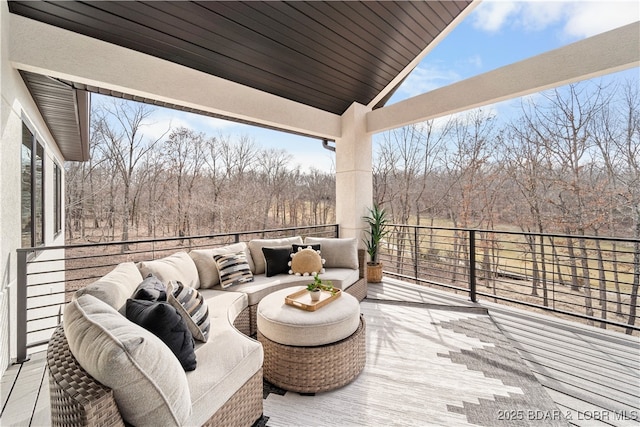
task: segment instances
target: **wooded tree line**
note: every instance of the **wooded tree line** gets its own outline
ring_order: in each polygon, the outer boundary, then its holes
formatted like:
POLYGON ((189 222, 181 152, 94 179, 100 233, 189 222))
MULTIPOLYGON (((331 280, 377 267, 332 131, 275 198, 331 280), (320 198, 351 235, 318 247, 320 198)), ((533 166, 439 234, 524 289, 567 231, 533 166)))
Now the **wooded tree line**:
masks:
MULTIPOLYGON (((609 311, 607 290, 615 290, 614 312, 624 323, 635 324, 640 280, 640 104, 638 80, 619 85, 601 86, 593 82, 580 83, 522 99, 518 113, 508 122, 499 124, 490 110, 479 109, 468 113, 395 130, 384 134, 374 172, 375 200, 387 209, 395 223, 485 229, 518 229, 525 232, 566 234, 574 237, 555 239, 526 235, 526 256, 521 260, 531 265, 530 294, 535 297, 542 290, 542 305, 549 306, 547 292, 552 280, 569 283, 571 291, 583 298, 584 314, 606 319, 609 311), (618 243, 612 240, 608 248, 601 248, 599 240, 587 239, 580 236, 614 236, 638 239, 631 249, 632 260, 621 263, 618 243), (619 278, 622 272, 629 274, 625 289, 624 311, 619 278), (557 266, 565 263, 568 271, 561 272, 557 266), (600 290, 598 297, 591 294, 595 286, 600 290)), ((389 244, 393 249, 393 263, 402 275, 412 264, 422 265, 419 257, 429 257, 430 242, 425 241, 416 249, 412 238, 401 229, 391 235, 389 244)), ((500 245, 491 233, 478 232, 477 267, 488 287, 501 265, 500 245)), ((458 271, 468 265, 469 242, 466 232, 456 232, 442 267, 455 278, 458 271)))
POLYGON ((99 104, 92 109, 91 158, 87 163, 67 163, 67 240, 81 239, 98 240, 127 240, 135 238, 208 234, 229 231, 241 231, 290 226, 330 223, 335 221, 335 179, 333 174, 291 167, 292 157, 283 150, 262 148, 250 137, 242 136, 235 140, 225 135, 211 136, 183 127, 171 129, 155 140, 144 136, 144 131, 154 110, 148 105, 113 99, 99 104))
MULTIPOLYGON (((520 109, 508 123, 500 122, 487 108, 393 130, 381 135, 374 162, 374 201, 387 208, 393 222, 429 225, 442 218, 455 227, 493 228, 499 225, 514 225, 526 231, 640 237, 640 102, 637 80, 604 87, 592 82, 579 83, 522 99, 520 109)), ((209 136, 184 127, 170 129, 161 137, 152 141, 143 134, 154 108, 147 105, 118 100, 98 104, 92 113, 91 161, 67 164, 67 239, 88 236, 127 240, 134 236, 173 236, 335 222, 335 178, 333 173, 291 167, 293 158, 283 150, 261 148, 251 137, 209 136)))
MULTIPOLYGON (((547 279, 553 268, 545 265, 548 257, 569 259, 570 272, 561 282, 571 281, 571 291, 583 296, 587 316, 595 312, 590 288, 600 288, 599 303, 603 319, 607 312, 606 290, 613 287, 604 277, 606 268, 600 268, 599 279, 589 279, 594 269, 586 260, 597 258, 601 266, 607 256, 601 248, 588 248, 584 236, 613 236, 640 239, 640 95, 638 79, 606 87, 591 80, 523 98, 507 122, 489 107, 396 129, 377 136, 373 168, 374 202, 387 209, 392 224, 440 225, 490 230, 506 228, 538 233, 557 233, 575 236, 562 241, 563 253, 557 253, 553 240, 528 236, 527 260, 533 264, 531 295, 543 294, 543 305, 547 305, 547 279)), ((183 127, 168 129, 163 136, 151 140, 144 132, 154 110, 148 105, 115 99, 95 106, 92 112, 91 161, 67 164, 67 240, 126 240, 138 238, 206 234, 335 222, 335 174, 292 166, 294 158, 282 150, 262 148, 249 136, 206 135, 183 127)), ((629 325, 635 323, 640 273, 640 242, 633 246, 633 277, 626 316, 629 325)), ((499 258, 497 243, 480 231, 478 254, 484 276, 496 270, 491 263, 499 258)), ((425 256, 425 248, 409 248, 411 239, 400 231, 388 237, 398 258, 425 256)), ((450 265, 454 272, 466 263, 466 233, 456 233, 450 265)), ((615 254, 609 257, 616 279, 615 290, 619 291, 615 254)), ((618 292, 615 313, 622 315, 621 300, 618 292)), ((619 251, 614 240, 609 251, 614 254, 619 251)))

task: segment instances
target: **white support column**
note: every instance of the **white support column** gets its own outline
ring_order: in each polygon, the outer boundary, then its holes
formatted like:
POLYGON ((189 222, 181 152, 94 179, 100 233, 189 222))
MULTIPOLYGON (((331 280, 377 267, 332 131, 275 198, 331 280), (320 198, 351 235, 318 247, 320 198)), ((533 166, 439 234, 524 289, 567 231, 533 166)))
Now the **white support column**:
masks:
POLYGON ((366 116, 372 109, 355 102, 342 116, 342 137, 336 141, 336 219, 340 227, 342 237, 357 237, 360 241, 358 246, 363 247, 361 233, 364 226, 362 218, 367 212, 367 208, 371 206, 373 195, 372 162, 372 136, 366 132, 366 116))

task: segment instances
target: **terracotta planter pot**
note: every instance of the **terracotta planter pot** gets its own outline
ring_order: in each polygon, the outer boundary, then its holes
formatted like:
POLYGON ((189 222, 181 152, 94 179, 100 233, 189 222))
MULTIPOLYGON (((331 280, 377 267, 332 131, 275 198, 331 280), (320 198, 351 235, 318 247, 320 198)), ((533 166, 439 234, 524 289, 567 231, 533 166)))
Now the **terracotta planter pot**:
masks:
POLYGON ((373 283, 380 283, 382 280, 382 275, 383 266, 381 262, 377 263, 372 263, 368 262, 367 265, 367 281, 373 283))

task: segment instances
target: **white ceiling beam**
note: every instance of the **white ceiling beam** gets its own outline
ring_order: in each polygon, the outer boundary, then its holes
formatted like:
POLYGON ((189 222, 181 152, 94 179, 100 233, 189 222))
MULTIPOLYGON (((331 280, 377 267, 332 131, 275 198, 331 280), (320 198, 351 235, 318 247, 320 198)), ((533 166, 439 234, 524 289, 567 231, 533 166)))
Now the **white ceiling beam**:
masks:
POLYGON ((226 80, 164 60, 33 20, 14 14, 10 14, 10 35, 9 58, 15 68, 89 85, 204 111, 254 123, 335 140, 341 136, 341 116, 226 80))
POLYGON ((367 132, 377 133, 415 123, 428 120, 522 96, 555 87, 639 66, 640 62, 640 21, 585 39, 566 46, 468 79, 370 112, 367 116, 367 132))
POLYGON ((468 16, 483 0, 475 0, 465 8, 443 31, 439 33, 429 45, 417 56, 368 104, 368 108, 373 108, 391 92, 395 90, 402 82, 424 58, 429 53, 443 40, 448 36, 450 32, 468 16))

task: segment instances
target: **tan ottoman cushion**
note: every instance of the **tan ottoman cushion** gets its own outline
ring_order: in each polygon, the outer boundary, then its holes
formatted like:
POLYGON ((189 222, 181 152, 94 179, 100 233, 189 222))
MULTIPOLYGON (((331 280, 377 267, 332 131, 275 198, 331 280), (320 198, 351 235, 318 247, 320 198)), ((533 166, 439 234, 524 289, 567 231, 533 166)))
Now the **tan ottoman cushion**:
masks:
POLYGON ((313 312, 290 306, 285 304, 285 297, 305 287, 293 287, 277 291, 266 296, 260 301, 257 311, 257 328, 264 336, 273 341, 281 344, 295 346, 318 346, 337 342, 352 335, 358 329, 360 314, 359 300, 344 292, 335 300, 313 312))

